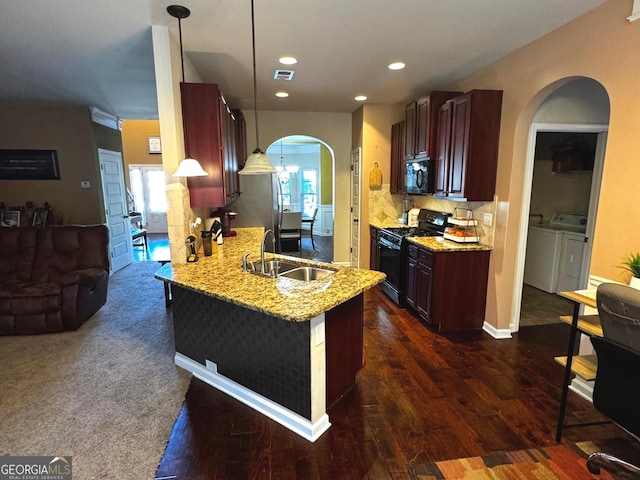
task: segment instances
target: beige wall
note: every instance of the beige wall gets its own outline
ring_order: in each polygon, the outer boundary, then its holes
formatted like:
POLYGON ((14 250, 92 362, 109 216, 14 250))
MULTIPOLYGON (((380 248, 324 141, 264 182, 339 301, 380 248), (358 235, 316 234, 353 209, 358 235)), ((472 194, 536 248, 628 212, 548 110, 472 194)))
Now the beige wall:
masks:
MULTIPOLYGON (((375 163, 382 172, 383 184, 389 184, 391 147, 390 142, 391 126, 404 118, 405 106, 391 105, 365 104, 362 109, 362 128, 360 133, 354 124, 354 128, 361 138, 362 155, 361 162, 362 173, 360 229, 360 266, 367 269, 369 265, 370 251, 369 222, 371 194, 369 184, 369 174, 375 163)), ((360 117, 359 113, 353 117, 360 117)))
POLYGON ((56 213, 64 216, 64 223, 91 224, 104 222, 101 187, 96 147, 120 151, 119 132, 92 123, 88 107, 30 106, 0 105, 0 146, 9 149, 52 149, 57 150, 61 180, 0 180, 0 200, 8 206, 23 206, 26 201, 33 201, 36 206, 40 206, 46 201, 50 203, 56 213), (90 181, 91 188, 81 188, 81 181, 90 181))
POLYGON ((626 253, 640 250, 640 246, 629 225, 629 208, 640 203, 638 184, 640 173, 640 144, 637 140, 640 123, 640 89, 637 82, 640 76, 640 23, 628 23, 626 18, 631 12, 632 0, 612 0, 456 84, 446 87, 467 90, 475 88, 502 89, 504 93, 497 184, 498 200, 494 250, 492 251, 486 321, 498 329, 507 329, 514 314, 514 286, 517 271, 523 267, 517 263, 520 241, 519 227, 522 215, 522 198, 529 127, 536 110, 545 98, 568 79, 582 76, 593 79, 602 84, 608 93, 611 104, 609 132, 592 256, 591 273, 618 281, 628 280, 617 266, 626 253))
MULTIPOLYGON (((331 148, 335 157, 334 174, 335 181, 334 198, 334 262, 346 262, 349 258, 349 201, 350 151, 351 139, 350 135, 351 115, 343 113, 280 112, 270 111, 258 111, 259 121, 260 146, 264 152, 273 142, 283 137, 291 135, 307 135, 321 140, 331 148)), ((247 141, 247 151, 251 152, 256 148, 254 111, 243 111, 246 123, 247 141)))

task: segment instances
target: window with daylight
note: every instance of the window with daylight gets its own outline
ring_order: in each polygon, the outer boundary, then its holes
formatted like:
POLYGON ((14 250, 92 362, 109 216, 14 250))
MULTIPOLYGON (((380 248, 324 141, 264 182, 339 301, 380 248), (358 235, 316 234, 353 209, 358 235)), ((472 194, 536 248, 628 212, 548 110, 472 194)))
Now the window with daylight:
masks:
POLYGON ((301 170, 301 188, 302 212, 308 216, 312 216, 315 208, 318 203, 317 194, 318 173, 316 169, 301 170))
POLYGON ((290 206, 293 202, 292 191, 292 183, 296 176, 297 175, 290 175, 289 178, 284 179, 280 178, 281 192, 281 201, 282 205, 290 206))

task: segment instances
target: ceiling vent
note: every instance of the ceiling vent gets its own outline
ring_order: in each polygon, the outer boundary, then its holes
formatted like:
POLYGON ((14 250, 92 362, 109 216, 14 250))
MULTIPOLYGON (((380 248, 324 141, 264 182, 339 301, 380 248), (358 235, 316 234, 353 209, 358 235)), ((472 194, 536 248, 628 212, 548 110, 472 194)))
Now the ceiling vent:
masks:
POLYGON ((283 70, 277 69, 276 71, 275 69, 274 79, 279 80, 291 80, 294 74, 294 70, 283 70))

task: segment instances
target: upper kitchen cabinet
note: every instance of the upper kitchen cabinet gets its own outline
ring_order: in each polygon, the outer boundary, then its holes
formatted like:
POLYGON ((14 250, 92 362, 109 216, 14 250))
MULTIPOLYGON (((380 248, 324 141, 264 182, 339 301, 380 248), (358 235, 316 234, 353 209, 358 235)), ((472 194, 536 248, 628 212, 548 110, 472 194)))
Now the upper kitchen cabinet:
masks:
POLYGON ((495 193, 497 165, 502 99, 502 91, 492 90, 473 90, 465 94, 453 98, 440 107, 439 116, 435 179, 435 195, 463 201, 492 201, 495 193))
POLYGON ((390 174, 390 192, 395 194, 404 193, 404 168, 405 164, 404 159, 404 144, 405 122, 400 122, 392 125, 391 136, 391 152, 390 163, 391 167, 390 174))
POLYGON ((420 98, 415 102, 408 104, 406 108, 405 123, 406 134, 405 143, 405 160, 412 160, 416 158, 434 158, 437 147, 437 136, 438 114, 440 107, 447 101, 461 94, 463 92, 456 92, 434 91, 420 98))
POLYGON ((199 161, 203 168, 209 175, 205 177, 189 177, 188 182, 192 207, 204 207, 211 208, 224 206, 239 194, 237 171, 238 171, 237 143, 239 138, 244 138, 244 132, 239 131, 243 125, 227 105, 222 93, 216 84, 194 83, 181 83, 183 119, 185 127, 185 143, 191 156, 199 161))
POLYGON ((406 160, 412 160, 416 156, 415 144, 417 124, 417 118, 416 114, 417 106, 417 102, 413 102, 406 105, 405 114, 404 151, 404 156, 406 160))

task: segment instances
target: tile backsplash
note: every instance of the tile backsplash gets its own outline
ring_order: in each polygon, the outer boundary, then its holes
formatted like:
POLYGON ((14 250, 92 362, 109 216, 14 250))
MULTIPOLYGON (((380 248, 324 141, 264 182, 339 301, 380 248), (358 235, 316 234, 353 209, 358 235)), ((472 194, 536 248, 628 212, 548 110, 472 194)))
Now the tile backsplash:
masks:
POLYGON ((458 209, 458 215, 463 216, 462 209, 472 210, 473 218, 477 220, 477 232, 482 244, 493 246, 497 199, 491 202, 463 202, 448 200, 431 196, 404 195, 390 194, 390 184, 383 184, 381 190, 369 190, 369 217, 370 223, 381 224, 392 222, 397 222, 402 213, 402 202, 404 198, 410 198, 413 204, 421 208, 451 213, 458 209), (484 225, 484 213, 491 213, 493 221, 491 226, 484 225))

